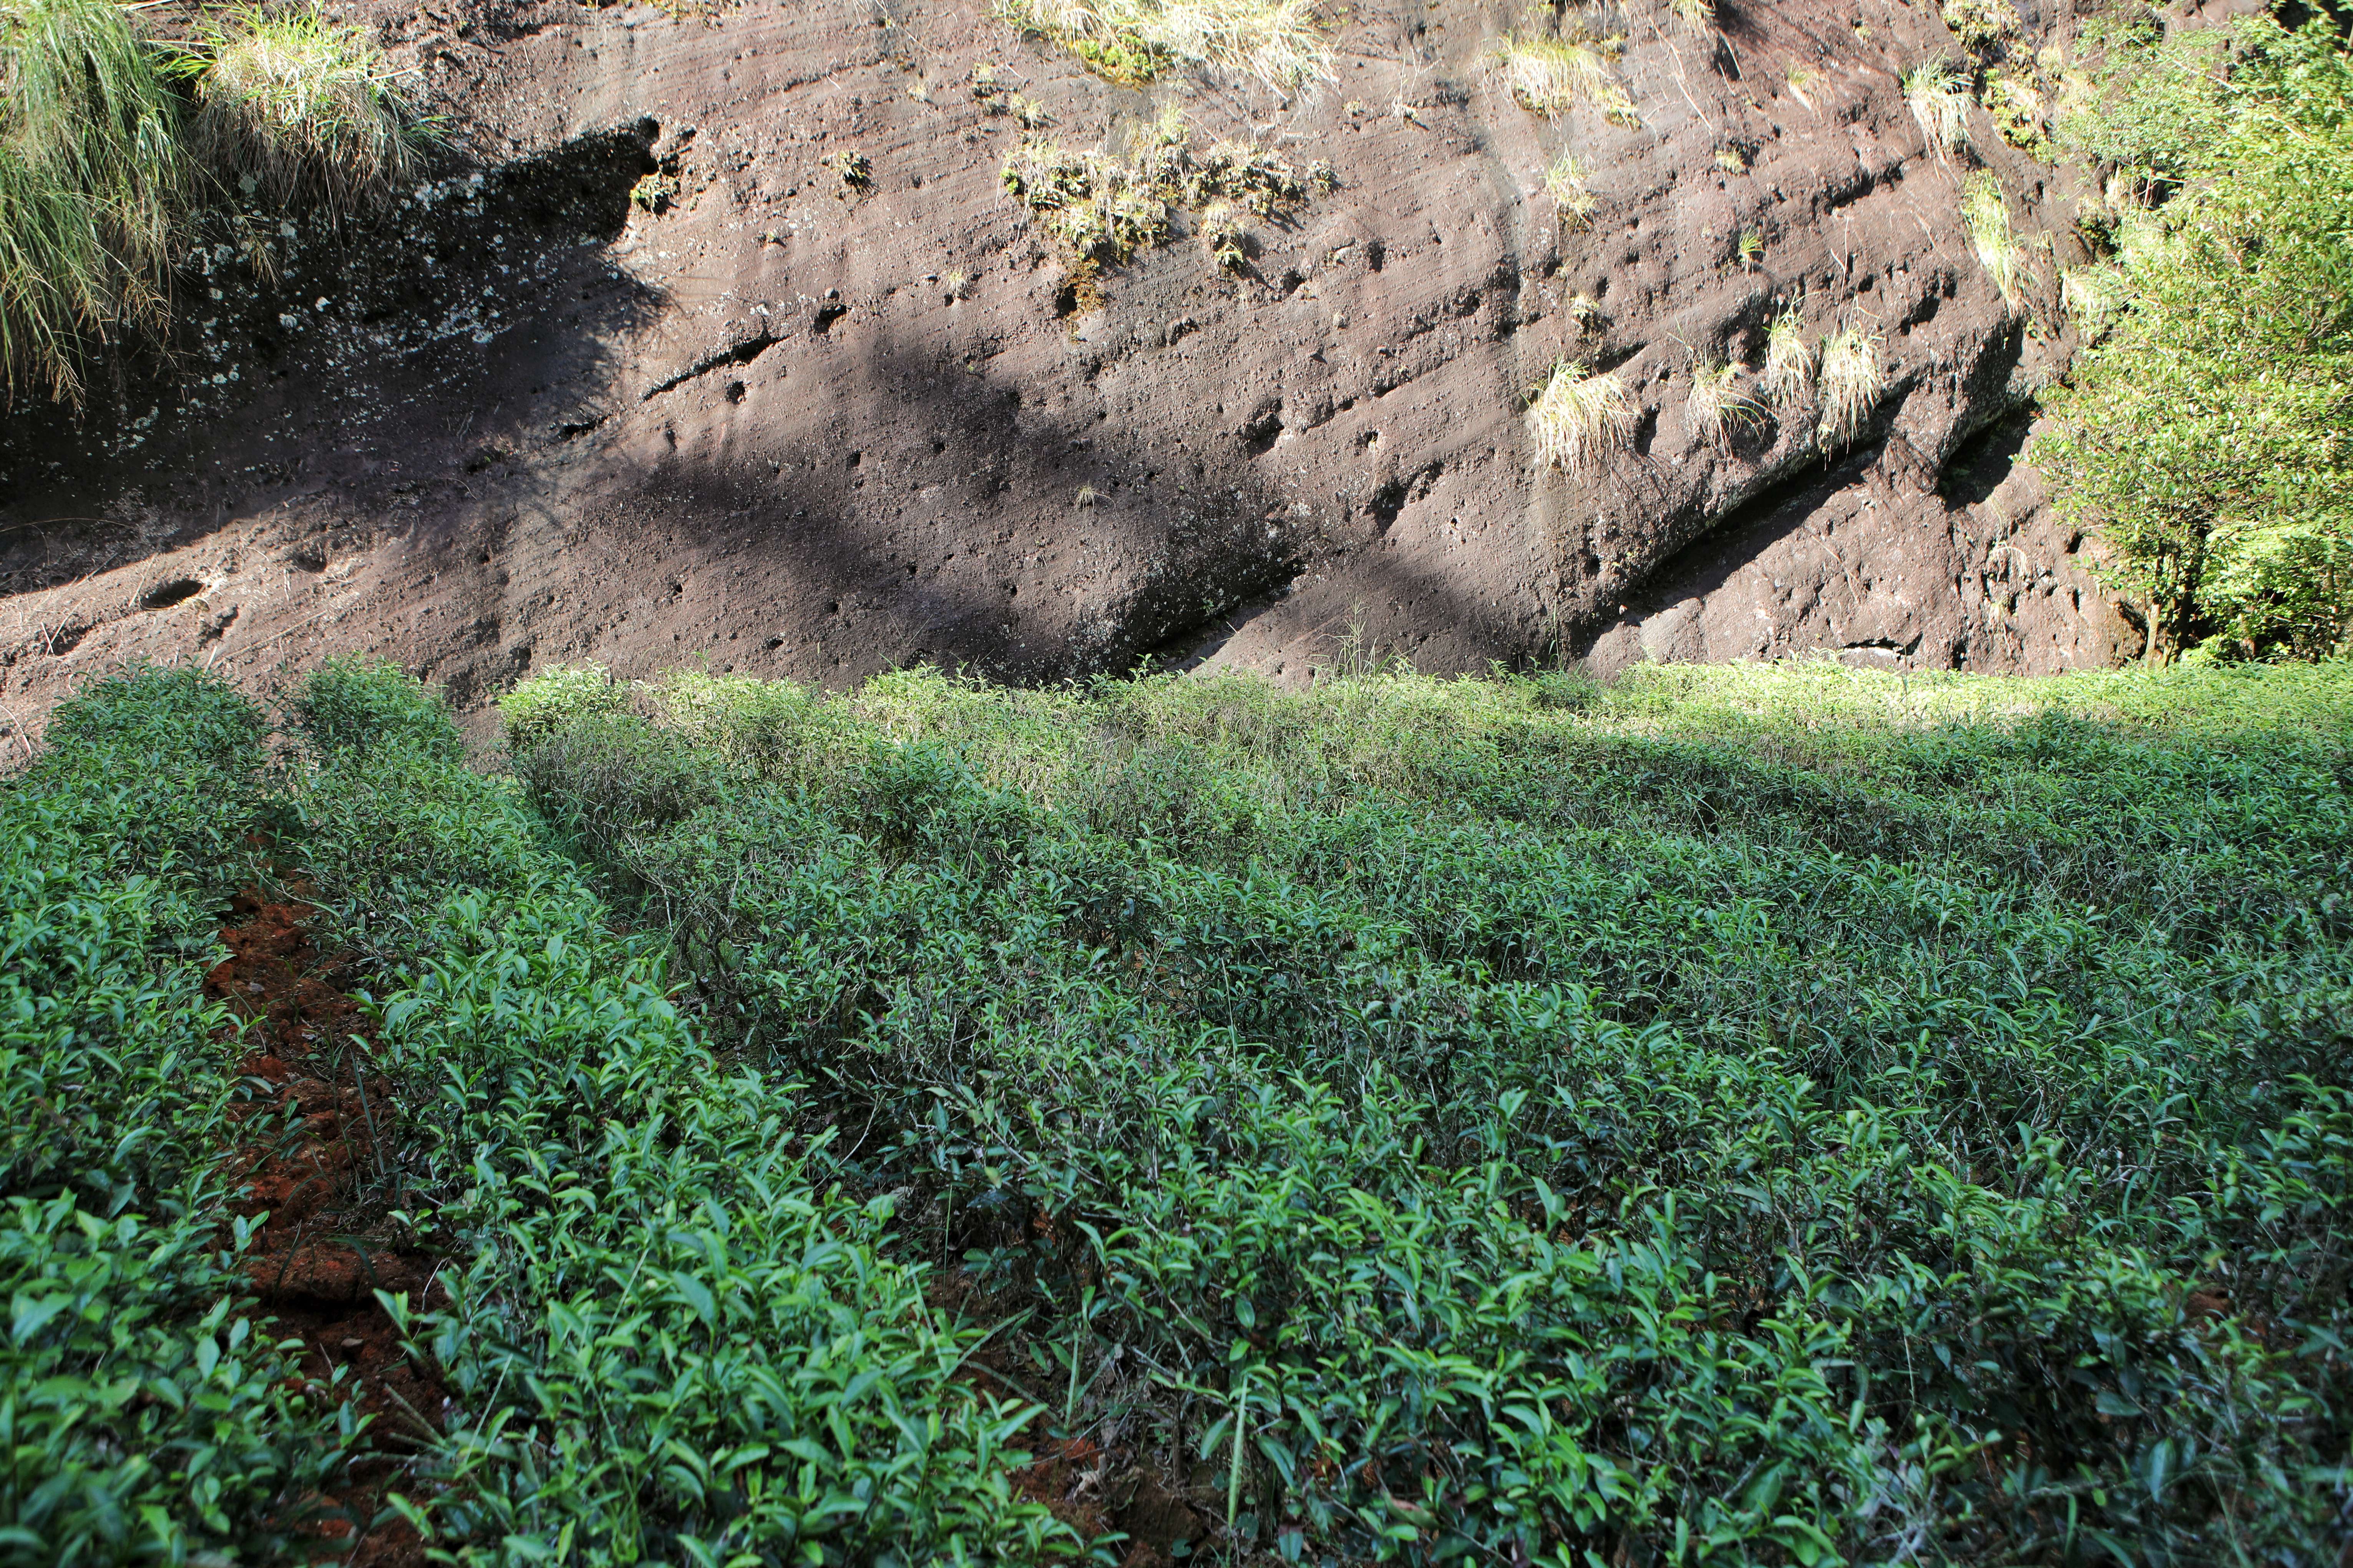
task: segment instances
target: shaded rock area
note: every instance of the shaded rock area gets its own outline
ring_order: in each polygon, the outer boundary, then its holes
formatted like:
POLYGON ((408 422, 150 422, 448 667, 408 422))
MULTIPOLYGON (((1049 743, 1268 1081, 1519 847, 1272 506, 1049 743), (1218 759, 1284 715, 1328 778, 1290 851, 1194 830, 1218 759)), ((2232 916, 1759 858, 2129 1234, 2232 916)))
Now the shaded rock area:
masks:
MULTIPOLYGON (((1465 1, 1333 8, 1336 80, 1303 95, 1196 70, 1124 89, 972 0, 821 0, 675 16, 644 7, 453 0, 364 7, 459 131, 447 166, 387 212, 341 229, 289 222, 273 284, 223 246, 182 281, 182 333, 169 366, 117 365, 79 416, 20 405, 0 426, 0 717, 21 737, 80 675, 132 656, 197 659, 245 678, 367 648, 443 682, 467 711, 534 667, 594 657, 634 676, 678 663, 839 684, 923 659, 1031 680, 1130 668, 1144 656, 1305 679, 1349 634, 1435 672, 1562 657, 1748 658, 1830 647, 1894 667, 2040 670, 2108 662, 2137 644, 2021 471, 1978 490, 1975 474, 2073 348, 2055 280, 2076 250, 2068 176, 2011 147, 1973 107, 1974 155, 1934 153, 1903 99, 1900 71, 1959 48, 1933 6, 1724 4, 1715 33, 1676 32, 1662 3, 1613 12, 1639 126, 1583 105, 1550 120, 1515 103, 1488 64, 1522 9, 1465 1), (1196 150, 1227 141, 1333 165, 1335 187, 1253 226, 1239 269, 1220 265, 1182 209, 1167 242, 1084 281, 999 179, 1025 137, 1124 156, 1174 114, 1196 150), (1761 360, 1767 321, 1795 304, 1813 341, 1848 327, 1873 336, 1883 386, 1852 441, 1824 442, 1810 397, 1728 440, 1695 434, 1684 408, 1695 359, 1761 360), (1535 465, 1522 411, 1559 358, 1618 373, 1640 410, 1632 451, 1582 476, 1535 465), (2005 305, 1963 231, 1960 182, 1977 161, 1997 174, 2033 258, 2025 294, 2005 305), (1565 151, 1590 170, 1590 222, 1564 222, 1543 176, 1565 151), (969 90, 980 67, 1019 85, 1038 130, 969 90)), ((2027 6, 2035 39, 2070 35, 2064 8, 2027 6)))
POLYGON ((2030 425, 2022 416, 1999 425, 1947 468, 1936 489, 1914 492, 1861 460, 1839 466, 1810 487, 1730 519, 1655 572, 1588 647, 1588 666, 1604 676, 1638 662, 1759 660, 1821 650, 1867 668, 1992 668, 2034 674, 2107 667, 2144 652, 2147 627, 2112 602, 2087 566, 2084 540, 2051 514, 2037 473, 2016 458, 2030 425))

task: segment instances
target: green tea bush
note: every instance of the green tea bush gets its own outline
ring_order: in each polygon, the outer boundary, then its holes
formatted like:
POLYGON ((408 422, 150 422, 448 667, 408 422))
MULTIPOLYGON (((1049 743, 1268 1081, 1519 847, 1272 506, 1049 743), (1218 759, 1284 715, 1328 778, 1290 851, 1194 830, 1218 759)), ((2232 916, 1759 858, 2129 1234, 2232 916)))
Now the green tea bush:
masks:
MULTIPOLYGON (((824 1138, 797 1087, 716 1059, 671 998, 661 937, 617 936, 607 911, 507 787, 449 764, 446 715, 418 695, 406 718, 380 717, 383 745, 318 747, 301 791, 305 865, 341 923, 385 964, 375 1061, 399 1086, 400 1189, 417 1222, 453 1251, 446 1306, 426 1315, 387 1300, 457 1405, 403 1507, 458 1562, 555 1559, 897 1563, 1036 1560, 1068 1549, 1068 1532, 1010 1488, 1029 1410, 987 1397, 958 1376, 979 1335, 929 1306, 920 1267, 881 1254, 889 1200, 862 1201, 820 1184, 824 1138)), ((592 701, 574 722, 607 731, 619 721, 592 701)))
POLYGON ((325 752, 405 748, 444 760, 456 758, 463 748, 443 697, 412 679, 393 663, 353 656, 330 658, 306 678, 289 701, 290 715, 311 746, 325 752))
POLYGON ((0 790, 0 1292, 11 1304, 10 1330, 0 1353, 0 1559, 12 1563, 157 1561, 285 1552, 353 1447, 361 1424, 333 1387, 307 1383, 252 1306, 237 1261, 251 1222, 229 1216, 224 1159, 268 1123, 235 1118, 237 1033, 226 1008, 203 997, 203 974, 217 955, 217 909, 255 868, 250 838, 263 824, 261 714, 223 682, 194 672, 145 668, 95 685, 55 711, 44 757, 0 790))
POLYGON ((719 756, 705 701, 663 706, 589 766, 561 733, 518 759, 532 798, 625 897, 670 950, 717 1037, 863 1131, 820 1157, 895 1206, 886 1253, 958 1263, 1001 1295, 1063 1429, 1136 1445, 1229 1506, 1236 1544, 1307 1558, 2057 1559, 2318 1562, 2346 1523, 2348 1060, 2353 684, 2333 666, 2048 682, 1866 680, 1843 671, 1648 673, 1561 705, 1543 682, 1358 678, 1295 698, 1232 679, 1010 693, 903 673, 844 697, 739 691, 720 704, 774 718, 719 756), (691 756, 703 794, 690 803, 660 784, 691 756))
POLYGON ((607 671, 599 665, 552 668, 530 679, 498 700, 506 743, 512 752, 522 753, 578 717, 589 712, 619 712, 628 709, 628 687, 613 683, 607 671))

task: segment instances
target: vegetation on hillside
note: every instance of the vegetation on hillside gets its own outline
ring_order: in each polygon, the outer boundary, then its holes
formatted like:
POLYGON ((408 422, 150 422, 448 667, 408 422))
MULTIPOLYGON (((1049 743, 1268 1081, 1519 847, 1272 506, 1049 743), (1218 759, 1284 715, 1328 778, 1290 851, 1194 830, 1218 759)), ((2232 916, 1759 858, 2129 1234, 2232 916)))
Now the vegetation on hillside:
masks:
POLYGON ((319 11, 238 5, 201 19, 194 44, 174 44, 148 33, 136 6, 108 0, 0 0, 0 396, 38 390, 62 401, 78 401, 88 355, 121 341, 161 342, 170 321, 173 273, 196 235, 202 216, 258 195, 280 203, 317 196, 346 208, 409 168, 429 130, 394 87, 379 51, 359 30, 328 22, 319 11))
POLYGON ((1251 76, 1280 90, 1296 90, 1331 79, 1333 51, 1309 0, 998 0, 998 12, 1017 26, 1061 45, 1106 79, 1127 86, 1143 85, 1175 65, 1216 67, 1251 76))
POLYGON ((2309 658, 2344 648, 2353 637, 2353 64, 2331 20, 2317 16, 2294 31, 2263 16, 2240 19, 2228 29, 2118 32, 2089 100, 2060 121, 2061 140, 2105 178, 2105 199, 2087 222, 2114 263, 2068 279, 2090 329, 2109 334, 2078 357, 2066 386, 2051 400, 2061 431, 2038 450, 2063 505, 2108 543, 2115 579, 2148 625, 2155 658, 2191 652, 2309 658))
POLYGON ((9 786, 8 1240, 17 1362, 51 1379, 2 1479, 32 1556, 226 1550, 267 1531, 376 1433, 283 1393, 252 1347, 269 1338, 210 1257, 143 1296, 152 1233, 234 1253, 213 1151, 231 1054, 190 986, 221 893, 249 876, 302 877, 326 934, 368 965, 395 1163, 369 1175, 447 1293, 385 1300, 452 1405, 394 1502, 457 1560, 999 1562, 1082 1553, 1145 1479, 1186 1504, 1155 1546, 1261 1562, 2326 1562, 2353 1518, 2347 1436, 2353 968, 2353 672, 2337 664, 2011 680, 1862 676, 1830 666, 1443 682, 1376 672, 1290 697, 1242 679, 1005 692, 915 671, 843 695, 691 674, 638 689, 571 670, 530 681, 507 702, 512 781, 468 772, 445 711, 394 670, 346 663, 301 686, 275 772, 254 710, 203 676, 135 673, 62 710, 46 761, 9 786), (197 1377, 232 1378, 218 1444, 171 1447, 197 1377), (188 1453, 241 1455, 218 1493, 178 1478, 188 1453), (27 1507, 104 1486, 153 1508, 27 1507), (108 1402, 135 1364, 153 1396, 108 1402))

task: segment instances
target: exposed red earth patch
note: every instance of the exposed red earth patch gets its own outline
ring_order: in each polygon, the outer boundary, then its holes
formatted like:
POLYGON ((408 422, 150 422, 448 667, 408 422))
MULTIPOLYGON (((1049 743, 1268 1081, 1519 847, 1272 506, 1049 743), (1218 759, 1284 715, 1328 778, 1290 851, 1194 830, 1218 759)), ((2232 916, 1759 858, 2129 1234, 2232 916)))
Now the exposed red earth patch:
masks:
POLYGON ((245 1190, 231 1206, 241 1216, 267 1215, 247 1259, 246 1270, 279 1335, 304 1341, 303 1372, 324 1387, 342 1368, 342 1383, 370 1423, 364 1455, 350 1468, 342 1491, 326 1499, 318 1531, 328 1540, 351 1539, 343 1562, 376 1568, 423 1563, 423 1543, 404 1521, 370 1526, 417 1440, 427 1435, 447 1403, 438 1381, 402 1352, 395 1326, 373 1293, 378 1289, 405 1294, 421 1310, 432 1288, 430 1260, 405 1246, 387 1223, 383 1177, 392 1167, 390 1083, 370 1070, 363 1015, 342 987, 343 966, 319 954, 307 926, 314 910, 301 902, 269 902, 248 890, 233 900, 233 921, 221 933, 231 955, 207 974, 205 989, 249 1022, 240 1075, 266 1086, 243 1112, 256 1136, 234 1156, 245 1190))

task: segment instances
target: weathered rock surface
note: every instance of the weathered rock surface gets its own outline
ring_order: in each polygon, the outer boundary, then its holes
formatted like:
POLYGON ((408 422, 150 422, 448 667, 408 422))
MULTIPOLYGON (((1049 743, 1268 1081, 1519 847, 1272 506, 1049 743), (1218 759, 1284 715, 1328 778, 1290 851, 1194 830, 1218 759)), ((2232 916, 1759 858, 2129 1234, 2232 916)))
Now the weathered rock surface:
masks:
POLYGON ((2027 236, 2049 236, 2018 307, 2005 306, 1973 254, 1960 218, 1962 163, 1926 150, 1896 79, 1956 45, 1935 8, 1881 1, 1722 5, 1720 35, 1677 34, 1662 5, 1627 11, 1623 76, 1644 123, 1622 128, 1587 106, 1549 121, 1514 103, 1485 63, 1516 11, 1466 3, 1352 8, 1335 25, 1338 80, 1303 96, 1192 72, 1129 90, 1007 26, 982 0, 823 0, 674 19, 656 10, 480 2, 375 12, 463 131, 457 168, 361 229, 293 234, 273 288, 223 249, 185 288, 177 368, 119 378, 80 417, 21 408, 0 429, 0 682, 13 723, 27 728, 73 679, 127 656, 197 658, 248 677, 361 647, 399 658, 472 706, 533 666, 595 657, 633 675, 677 663, 838 682, 924 658, 1030 679, 1126 666, 1146 653, 1303 678, 1349 633, 1441 672, 1533 658, 1749 658, 1829 647, 1897 668, 2052 668, 2107 662, 2138 646, 2042 508, 2007 426, 2072 348, 2052 283, 2071 252, 2059 175, 2007 145, 1975 110, 1975 141, 2027 236), (1067 147, 1123 150, 1174 108, 1197 147, 1231 139, 1334 165, 1337 187, 1256 232, 1245 270, 1221 269, 1189 227, 1102 277, 1099 306, 1067 283, 1065 261, 999 183, 1024 131, 966 89, 979 65, 1008 72, 1067 147), (1884 387, 1856 439, 1825 444, 1810 398, 1727 442, 1695 435, 1683 405, 1695 357, 1760 361, 1767 320, 1795 302, 1815 339, 1850 326, 1875 336, 1884 387), (1619 373, 1641 410, 1631 452, 1585 476, 1538 468, 1522 419, 1526 395, 1563 356, 1619 373), (1565 149, 1593 172, 1590 226, 1564 225, 1542 176, 1565 149), (828 158, 865 156, 863 188, 828 158), (648 174, 674 195, 633 204, 648 174))

